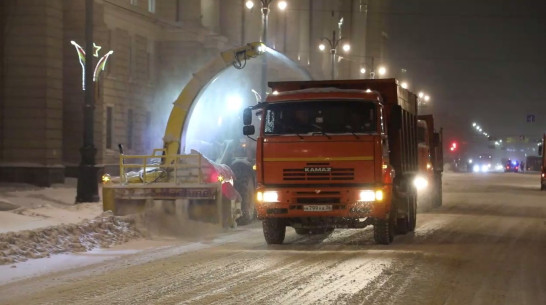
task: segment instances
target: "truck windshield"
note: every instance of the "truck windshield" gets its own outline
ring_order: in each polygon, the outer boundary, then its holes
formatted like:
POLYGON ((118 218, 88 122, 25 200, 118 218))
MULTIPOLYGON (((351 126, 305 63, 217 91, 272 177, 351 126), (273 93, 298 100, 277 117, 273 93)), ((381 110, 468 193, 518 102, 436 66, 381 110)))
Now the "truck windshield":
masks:
POLYGON ((323 133, 327 134, 354 133, 377 133, 376 118, 376 112, 377 104, 373 102, 361 100, 341 101, 329 101, 293 101, 271 104, 265 110, 264 134, 276 135, 293 134, 323 133))

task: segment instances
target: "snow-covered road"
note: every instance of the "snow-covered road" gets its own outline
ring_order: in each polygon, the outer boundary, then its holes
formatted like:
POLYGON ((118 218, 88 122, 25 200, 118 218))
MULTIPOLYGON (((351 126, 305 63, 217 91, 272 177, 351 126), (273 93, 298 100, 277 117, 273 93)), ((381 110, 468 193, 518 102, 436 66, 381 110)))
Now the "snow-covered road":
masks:
MULTIPOLYGON (((137 243, 124 245, 125 255, 119 248, 80 255, 80 261, 87 255, 92 264, 81 263, 55 273, 44 273, 18 281, 4 282, 0 288, 0 304, 406 304, 546 304, 546 192, 539 192, 538 175, 507 173, 475 175, 449 173, 444 176, 444 206, 418 215, 416 233, 396 237, 393 244, 386 246, 374 244, 371 228, 360 230, 337 230, 330 236, 299 237, 290 228, 284 245, 267 246, 263 239, 260 222, 203 239, 158 239, 147 243, 152 248, 136 251, 129 249, 137 243)), ((24 270, 32 260, 0 269, 1 272, 24 270)), ((42 259, 43 265, 58 260, 53 258, 42 259)))

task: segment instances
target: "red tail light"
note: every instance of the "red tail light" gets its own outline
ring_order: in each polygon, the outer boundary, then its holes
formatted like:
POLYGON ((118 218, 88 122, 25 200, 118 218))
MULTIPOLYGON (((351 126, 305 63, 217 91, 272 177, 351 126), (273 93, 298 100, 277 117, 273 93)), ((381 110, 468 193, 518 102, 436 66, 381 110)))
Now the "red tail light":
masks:
POLYGON ((217 172, 215 171, 211 171, 210 175, 209 176, 209 182, 217 182, 218 180, 218 176, 219 176, 217 172))

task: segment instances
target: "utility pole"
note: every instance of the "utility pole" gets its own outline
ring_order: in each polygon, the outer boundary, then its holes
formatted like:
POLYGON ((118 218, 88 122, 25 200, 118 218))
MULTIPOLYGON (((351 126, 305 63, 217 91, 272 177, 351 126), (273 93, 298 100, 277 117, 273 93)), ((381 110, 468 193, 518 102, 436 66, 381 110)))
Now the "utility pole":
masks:
POLYGON ((93 53, 94 49, 93 42, 93 10, 94 0, 86 0, 85 5, 85 37, 86 41, 85 48, 85 85, 83 114, 84 118, 83 123, 83 145, 80 149, 81 156, 81 160, 78 177, 76 203, 87 202, 99 202, 98 189, 97 169, 95 165, 95 161, 96 149, 94 145, 94 111, 95 107, 94 103, 93 60, 93 53))

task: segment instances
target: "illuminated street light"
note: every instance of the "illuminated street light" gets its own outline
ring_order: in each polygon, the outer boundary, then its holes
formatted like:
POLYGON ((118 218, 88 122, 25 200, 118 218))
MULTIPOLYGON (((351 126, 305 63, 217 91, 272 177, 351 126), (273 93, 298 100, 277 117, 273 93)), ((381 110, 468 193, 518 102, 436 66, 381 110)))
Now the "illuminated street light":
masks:
POLYGON ((361 68, 360 71, 361 74, 365 74, 366 73, 366 69, 365 68, 361 68))
MULTIPOLYGON (((341 18, 338 24, 339 32, 339 38, 336 38, 336 33, 335 29, 332 33, 332 39, 331 39, 324 37, 322 38, 322 42, 319 46, 319 50, 323 51, 326 49, 326 45, 323 42, 327 42, 330 48, 331 60, 331 78, 335 80, 335 61, 337 50, 337 48, 341 40, 344 40, 341 36, 341 29, 343 22, 343 18, 341 18)), ((346 42, 342 47, 345 52, 348 52, 350 49, 350 45, 346 42)))
POLYGON ((418 95, 419 98, 423 98, 424 97, 424 93, 423 92, 419 92, 418 95))
POLYGON ((381 66, 380 68, 379 66, 378 72, 380 76, 381 76, 385 75, 387 71, 385 67, 381 66))
MULTIPOLYGON (((261 34, 260 41, 266 45, 268 45, 267 40, 268 18, 270 10, 269 6, 273 0, 260 0, 262 7, 261 6, 262 24, 262 29, 261 34)), ((267 57, 263 56, 262 59, 262 64, 260 84, 261 85, 260 92, 261 98, 265 100, 267 93, 267 57)), ((283 10, 286 9, 287 5, 286 1, 280 1, 278 4, 279 9, 283 10)), ((245 2, 245 6, 249 9, 252 9, 254 6, 254 2, 250 0, 245 2)))
POLYGON ((407 89, 408 89, 408 83, 406 82, 402 82, 401 85, 402 88, 407 89))
POLYGON ((424 99, 427 103, 430 99, 430 96, 429 95, 425 95, 424 98, 424 99))

